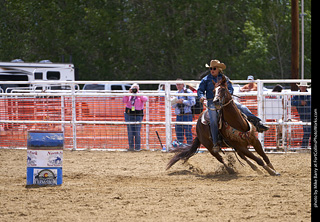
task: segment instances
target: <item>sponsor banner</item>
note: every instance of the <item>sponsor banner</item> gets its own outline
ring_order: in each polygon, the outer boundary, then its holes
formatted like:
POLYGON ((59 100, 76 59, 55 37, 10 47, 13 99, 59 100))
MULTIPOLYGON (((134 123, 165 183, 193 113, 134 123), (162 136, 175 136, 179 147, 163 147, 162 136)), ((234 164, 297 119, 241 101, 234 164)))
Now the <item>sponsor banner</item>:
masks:
POLYGON ((27 150, 27 167, 62 167, 63 157, 63 150, 27 150))
POLYGON ((34 169, 33 178, 33 184, 42 185, 57 185, 57 178, 58 174, 57 173, 57 169, 34 169))
POLYGON ((47 185, 61 185, 62 183, 62 169, 61 167, 57 168, 34 168, 31 167, 27 168, 27 185, 40 185, 38 186, 47 185))

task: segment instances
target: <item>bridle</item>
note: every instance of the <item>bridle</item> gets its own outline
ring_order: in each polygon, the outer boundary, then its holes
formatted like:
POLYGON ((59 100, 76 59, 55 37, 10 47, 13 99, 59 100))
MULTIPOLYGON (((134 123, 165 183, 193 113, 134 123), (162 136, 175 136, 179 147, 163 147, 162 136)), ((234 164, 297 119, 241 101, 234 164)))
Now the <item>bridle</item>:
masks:
MULTIPOLYGON (((225 98, 225 96, 221 97, 223 96, 219 96, 215 95, 216 96, 212 99, 215 100, 217 96, 219 98, 218 102, 219 103, 215 104, 215 108, 210 108, 209 106, 205 105, 207 109, 211 110, 212 111, 220 110, 225 107, 229 105, 233 100, 233 98, 231 98, 228 102, 224 104, 225 98), (218 105, 221 108, 217 108, 217 104, 218 105)), ((220 86, 216 88, 213 90, 216 92, 220 87, 220 86)))

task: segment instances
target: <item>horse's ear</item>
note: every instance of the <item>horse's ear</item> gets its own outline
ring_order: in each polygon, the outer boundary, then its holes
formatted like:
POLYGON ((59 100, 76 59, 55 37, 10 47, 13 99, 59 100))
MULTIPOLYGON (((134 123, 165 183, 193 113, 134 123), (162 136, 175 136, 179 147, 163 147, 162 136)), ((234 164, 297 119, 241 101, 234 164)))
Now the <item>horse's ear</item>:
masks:
POLYGON ((212 81, 212 82, 214 85, 218 84, 213 80, 212 81))

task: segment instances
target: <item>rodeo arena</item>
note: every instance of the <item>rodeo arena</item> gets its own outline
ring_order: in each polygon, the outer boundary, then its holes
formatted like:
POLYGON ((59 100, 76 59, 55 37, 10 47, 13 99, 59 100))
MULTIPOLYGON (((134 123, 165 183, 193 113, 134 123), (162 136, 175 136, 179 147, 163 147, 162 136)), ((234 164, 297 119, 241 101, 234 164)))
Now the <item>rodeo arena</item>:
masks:
MULTIPOLYGON (((192 154, 167 170, 167 165, 179 149, 183 149, 191 145, 186 138, 182 141, 177 138, 176 131, 191 127, 193 140, 197 136, 196 129, 198 118, 208 106, 197 101, 197 106, 193 107, 192 121, 178 121, 174 106, 178 96, 193 97, 197 98, 197 91, 177 93, 176 84, 183 84, 186 89, 197 89, 201 81, 189 80, 151 81, 76 81, 74 64, 32 63, 18 63, 0 62, 0 153, 2 174, 0 178, 1 194, 0 221, 39 221, 45 220, 78 221, 87 220, 110 221, 311 221, 311 210, 310 153, 311 117, 309 119, 301 116, 311 116, 311 110, 293 102, 295 97, 307 98, 306 104, 310 104, 311 92, 311 79, 281 79, 231 80, 234 90, 232 99, 246 106, 269 129, 261 133, 253 132, 259 141, 277 173, 274 177, 269 171, 252 160, 257 167, 253 167, 240 157, 233 147, 222 147, 219 152, 226 164, 221 163, 202 145, 192 154), (142 96, 147 98, 143 105, 143 114, 141 120, 129 121, 125 118, 126 107, 125 98, 142 96), (241 87, 251 82, 257 83, 257 91, 241 92, 241 87), (293 84, 307 86, 307 92, 293 91, 289 88, 293 84), (282 85, 282 90, 276 92, 272 89, 277 85, 282 85), (140 91, 132 91, 132 85, 139 85, 140 91), (129 148, 132 142, 136 143, 136 150, 129 148), (225 169, 232 168, 232 173, 225 169), (310 113, 302 113, 301 109, 310 113)), ((248 146, 248 150, 258 156, 253 146, 248 146)))

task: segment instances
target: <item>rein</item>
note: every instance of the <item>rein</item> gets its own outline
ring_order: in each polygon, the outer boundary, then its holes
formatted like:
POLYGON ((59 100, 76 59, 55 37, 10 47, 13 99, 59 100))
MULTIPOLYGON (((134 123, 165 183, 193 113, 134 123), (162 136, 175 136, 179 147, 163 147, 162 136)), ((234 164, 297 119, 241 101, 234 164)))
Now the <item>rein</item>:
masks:
POLYGON ((221 105, 221 108, 220 109, 214 108, 210 108, 205 104, 204 104, 206 108, 212 111, 214 111, 222 109, 222 108, 227 106, 234 100, 232 99, 230 100, 226 103, 221 105))

